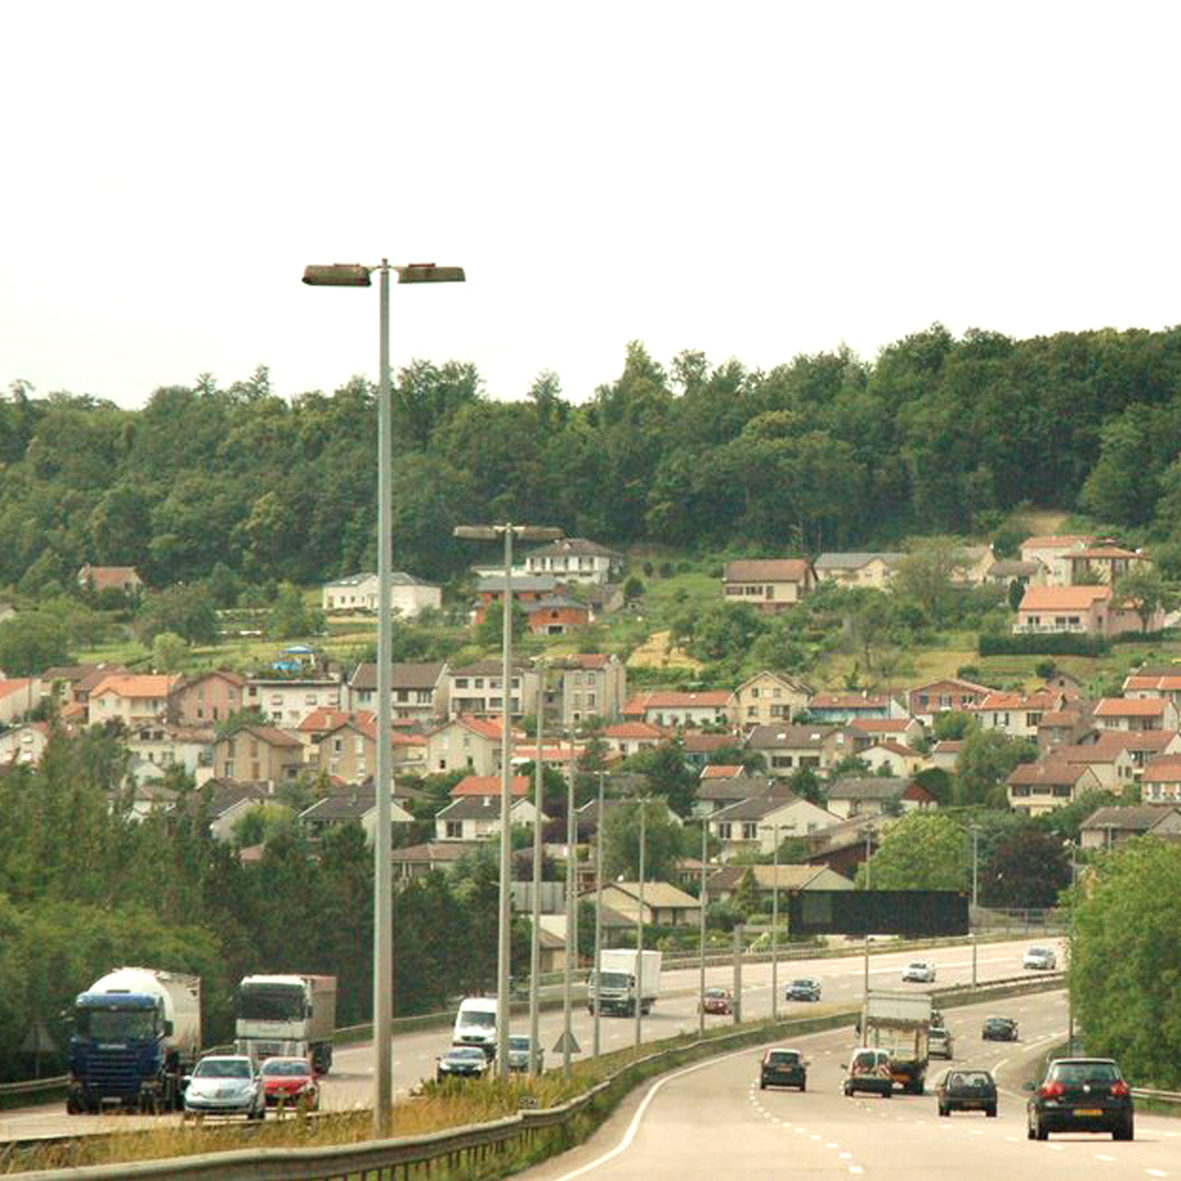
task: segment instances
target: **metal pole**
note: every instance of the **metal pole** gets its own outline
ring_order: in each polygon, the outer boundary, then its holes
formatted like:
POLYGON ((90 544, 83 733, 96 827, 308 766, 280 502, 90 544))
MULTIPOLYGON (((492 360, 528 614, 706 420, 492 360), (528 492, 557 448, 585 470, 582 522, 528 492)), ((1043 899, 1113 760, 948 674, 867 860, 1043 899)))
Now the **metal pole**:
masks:
POLYGON ((576 909, 577 871, 575 846, 577 834, 574 800, 573 749, 573 735, 571 735, 570 761, 567 770, 567 848, 566 871, 566 951, 564 969, 564 1003, 563 1071, 565 1077, 569 1077, 571 1065, 572 1017, 572 976, 574 959, 577 955, 576 909))
POLYGON ((861 1043, 864 1047, 867 1043, 867 1020, 869 985, 869 954, 870 938, 867 933, 864 942, 863 1000, 861 1020, 861 1043))
POLYGON ((393 985, 391 823, 391 740, 392 644, 390 601, 392 567, 391 516, 392 473, 392 428, 389 352, 389 263, 383 258, 380 269, 380 318, 378 420, 378 598, 377 692, 378 696, 376 778, 375 881, 373 1007, 374 1037, 374 1136, 382 1139, 392 1131, 392 991, 393 985))
POLYGON ((593 967, 594 990, 593 995, 593 1052, 596 1057, 600 1054, 601 1045, 600 1036, 600 1002, 599 965, 601 954, 602 924, 602 889, 603 875, 602 846, 604 815, 604 787, 605 773, 601 770, 598 774, 598 788, 596 830, 596 892, 593 967))
POLYGON ((775 845, 773 857, 773 877, 772 948, 772 995, 771 1012, 773 1020, 777 1020, 778 1014, 778 942, 777 938, 778 918, 778 883, 779 851, 778 824, 773 824, 773 838, 775 845))
POLYGON ((865 860, 866 876, 866 890, 872 889, 871 844, 873 833, 872 826, 867 826, 865 831, 866 837, 866 856, 865 860))
POLYGON ((638 889, 637 938, 635 1017, 635 1044, 638 1048, 642 1043, 642 1020, 643 1014, 642 997, 644 977, 643 966, 644 931, 644 894, 647 797, 641 797, 640 802, 639 884, 638 889))
POLYGON ((972 975, 971 980, 973 989, 977 988, 977 941, 975 933, 973 931, 969 936, 971 941, 972 959, 972 975))
POLYGON ((541 684, 538 700, 536 734, 535 782, 534 796, 535 816, 533 837, 532 896, 532 917, 529 1008, 530 1028, 530 1075, 536 1075, 539 1038, 540 917, 541 911, 542 857, 542 822, 544 791, 544 771, 543 736, 545 669, 543 661, 540 667, 541 684))
POLYGON ((511 941, 511 690, 512 668, 512 594, 513 526, 507 522, 504 528, 505 579, 503 609, 502 730, 502 777, 499 906, 497 1038, 497 1072, 503 1080, 509 1077, 508 1047, 511 1012, 510 991, 511 941))
POLYGON ((742 1020, 742 957, 743 931, 742 924, 737 924, 734 929, 733 960, 733 1019, 735 1024, 740 1024, 742 1020))
POLYGON ((972 889, 971 893, 972 905, 974 911, 978 905, 978 840, 979 830, 976 826, 972 826, 971 830, 973 855, 972 868, 972 889))
POLYGON ((699 1034, 704 1034, 705 1024, 704 999, 706 971, 706 934, 707 930, 706 913, 707 900, 706 895, 707 888, 706 884, 707 840, 708 824, 702 816, 702 839, 699 899, 700 903, 699 926, 700 968, 699 999, 699 1034))

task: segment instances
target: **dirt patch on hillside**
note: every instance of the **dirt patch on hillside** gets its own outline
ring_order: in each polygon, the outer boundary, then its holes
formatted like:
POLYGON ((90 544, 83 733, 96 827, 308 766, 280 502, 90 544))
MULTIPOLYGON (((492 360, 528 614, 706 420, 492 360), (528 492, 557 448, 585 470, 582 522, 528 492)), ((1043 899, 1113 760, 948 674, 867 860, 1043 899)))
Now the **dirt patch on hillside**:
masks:
POLYGON ((681 649, 672 645, 670 631, 656 632, 643 644, 634 649, 626 661, 627 667, 638 668, 682 668, 697 672, 704 667, 703 663, 690 657, 681 649))

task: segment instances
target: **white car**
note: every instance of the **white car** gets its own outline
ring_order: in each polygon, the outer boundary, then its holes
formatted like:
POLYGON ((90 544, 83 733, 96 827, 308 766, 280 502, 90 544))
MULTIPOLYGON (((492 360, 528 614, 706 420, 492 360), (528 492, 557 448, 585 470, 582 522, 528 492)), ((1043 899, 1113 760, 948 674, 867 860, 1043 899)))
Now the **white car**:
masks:
POLYGON ((184 1090, 184 1117, 189 1118, 210 1115, 243 1115, 252 1120, 264 1120, 267 1109, 264 1080, 249 1056, 229 1055, 211 1055, 199 1060, 184 1090))
POLYGON ((1057 965, 1056 955, 1052 948, 1041 946, 1035 946, 1028 949, 1023 958, 1023 968, 1034 970, 1055 970, 1057 965))
POLYGON ((901 978, 903 982, 931 983, 936 980, 936 970, 933 965, 925 961, 912 961, 903 969, 901 978))

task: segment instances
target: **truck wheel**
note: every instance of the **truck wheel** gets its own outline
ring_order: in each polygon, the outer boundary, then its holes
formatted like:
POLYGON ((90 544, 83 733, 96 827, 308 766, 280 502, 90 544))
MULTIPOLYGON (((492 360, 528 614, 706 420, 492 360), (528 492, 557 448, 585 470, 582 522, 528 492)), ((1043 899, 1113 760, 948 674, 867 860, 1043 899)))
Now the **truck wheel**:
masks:
POLYGON ((893 1093, 893 1088, 885 1090, 883 1097, 886 1099, 892 1099, 893 1093))
POLYGON ((806 1091, 806 1079, 801 1081, 799 1088, 800 1092, 802 1093, 806 1091))
POLYGON ((76 1099, 73 1095, 67 1096, 66 1105, 66 1111, 68 1115, 76 1115, 80 1113, 80 1108, 76 1099))
POLYGON ((924 1093, 924 1080, 919 1080, 912 1086, 912 1093, 918 1096, 922 1096, 924 1093))

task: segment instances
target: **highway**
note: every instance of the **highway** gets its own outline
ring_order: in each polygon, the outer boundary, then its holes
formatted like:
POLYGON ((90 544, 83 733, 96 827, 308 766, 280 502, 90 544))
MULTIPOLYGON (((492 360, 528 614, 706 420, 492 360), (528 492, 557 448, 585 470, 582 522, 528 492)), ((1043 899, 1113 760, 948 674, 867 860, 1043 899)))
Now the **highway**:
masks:
MULTIPOLYGON (((143 1117, 128 1115, 66 1116, 63 1102, 0 1111, 0 1141, 160 1125, 179 1116, 143 1117)), ((864 959, 859 953, 841 957, 779 962, 780 1015, 815 1013, 815 1004, 783 1002, 781 993, 794 976, 814 976, 823 986, 822 1006, 854 1003, 862 996, 864 959)), ((661 999, 643 1025, 645 1042, 697 1030, 698 968, 664 972, 661 999)), ((916 952, 880 952, 870 956, 870 987, 900 987, 901 968, 912 959, 925 959, 937 966, 936 987, 971 981, 972 950, 966 944, 916 952)), ((324 1080, 323 1106, 331 1111, 370 1106, 372 1094, 372 1046, 361 1044, 337 1049, 332 1073, 324 1080)), ((426 1078, 434 1078, 435 1058, 449 1046, 450 1030, 439 1028, 399 1036, 393 1041, 395 1090, 402 1096, 426 1078)), ((1021 956, 1032 942, 1056 947, 1061 964, 1065 950, 1060 941, 1038 938, 983 944, 977 950, 977 979, 983 981, 1022 975, 1021 956)), ((771 964, 743 965, 742 1016, 747 1020, 771 1015, 771 964)), ((608 1051, 634 1044, 634 1019, 605 1017, 601 1019, 602 1049, 608 1051)), ((563 1031, 563 1012, 550 1010, 542 1014, 541 1031, 549 1068, 561 1067, 561 1057, 550 1052, 563 1031)), ((584 1007, 575 1007, 572 1029, 583 1053, 592 1049, 593 1021, 584 1007)), ((733 987, 731 966, 707 968, 706 983, 733 987)), ((528 1016, 514 1017, 513 1031, 528 1032, 528 1016)), ((709 1017, 709 1027, 728 1024, 728 1017, 709 1017)), ((927 986, 906 985, 919 990, 927 986)))

